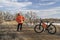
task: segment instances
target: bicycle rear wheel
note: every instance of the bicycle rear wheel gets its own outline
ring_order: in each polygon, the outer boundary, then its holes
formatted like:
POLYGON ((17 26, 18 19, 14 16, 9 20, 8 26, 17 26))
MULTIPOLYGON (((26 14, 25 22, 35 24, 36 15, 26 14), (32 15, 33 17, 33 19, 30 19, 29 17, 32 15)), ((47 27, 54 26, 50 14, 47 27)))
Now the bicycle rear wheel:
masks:
POLYGON ((43 32, 44 28, 43 29, 42 25, 37 25, 34 27, 34 31, 37 33, 39 33, 43 32))
POLYGON ((48 33, 53 34, 57 33, 56 32, 56 27, 54 25, 50 25, 48 28, 48 33))

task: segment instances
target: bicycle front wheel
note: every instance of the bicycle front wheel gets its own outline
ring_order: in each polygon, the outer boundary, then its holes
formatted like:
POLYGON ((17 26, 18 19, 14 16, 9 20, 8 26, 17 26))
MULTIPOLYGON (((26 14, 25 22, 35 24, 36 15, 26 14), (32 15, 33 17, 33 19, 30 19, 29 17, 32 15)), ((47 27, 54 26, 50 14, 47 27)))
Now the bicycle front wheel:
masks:
POLYGON ((36 25, 34 28, 34 30, 36 33, 40 33, 43 32, 44 28, 40 25, 36 25))

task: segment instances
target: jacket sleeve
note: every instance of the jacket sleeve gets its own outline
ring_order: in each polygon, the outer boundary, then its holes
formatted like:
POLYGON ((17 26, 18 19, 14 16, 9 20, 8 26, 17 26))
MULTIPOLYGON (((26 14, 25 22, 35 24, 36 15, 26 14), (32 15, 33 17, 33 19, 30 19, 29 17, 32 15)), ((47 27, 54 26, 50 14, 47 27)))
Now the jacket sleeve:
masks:
POLYGON ((18 18, 16 16, 16 20, 18 23, 18 18))

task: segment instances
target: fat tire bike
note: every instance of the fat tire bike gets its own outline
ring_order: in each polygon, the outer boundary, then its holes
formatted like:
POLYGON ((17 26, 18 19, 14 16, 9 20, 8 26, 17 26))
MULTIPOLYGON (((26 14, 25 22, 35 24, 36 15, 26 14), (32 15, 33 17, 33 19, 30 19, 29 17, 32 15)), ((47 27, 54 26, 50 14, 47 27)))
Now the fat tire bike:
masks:
POLYGON ((49 21, 46 21, 46 23, 44 22, 40 19, 40 23, 39 24, 35 25, 34 30, 36 33, 40 33, 44 31, 44 29, 48 31, 48 33, 50 33, 50 34, 55 34, 56 33, 56 28, 55 25, 53 25, 54 22, 51 22, 49 23, 49 21), (47 24, 46 24, 47 23, 47 24))

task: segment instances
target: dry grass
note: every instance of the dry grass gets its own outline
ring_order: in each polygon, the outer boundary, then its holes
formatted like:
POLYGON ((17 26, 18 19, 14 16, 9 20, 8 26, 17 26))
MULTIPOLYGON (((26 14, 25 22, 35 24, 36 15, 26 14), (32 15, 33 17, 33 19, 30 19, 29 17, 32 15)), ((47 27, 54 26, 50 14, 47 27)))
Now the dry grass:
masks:
POLYGON ((2 25, 0 25, 0 40, 60 40, 60 26, 56 26, 57 29, 57 33, 52 35, 46 32, 42 32, 42 33, 35 33, 34 30, 32 27, 23 26, 23 30, 19 32, 16 31, 16 26, 17 26, 17 23, 15 23, 15 21, 11 23, 9 22, 10 24, 7 23, 7 24, 4 24, 4 25, 2 24, 2 25), (12 23, 13 23, 13 24, 12 23), (15 24, 14 23, 15 23, 15 24), (8 24, 8 25, 7 25, 8 24))

